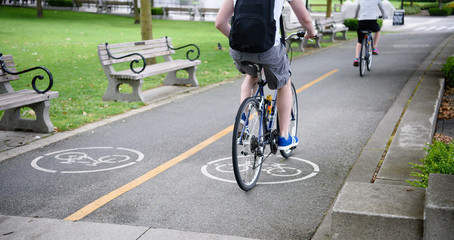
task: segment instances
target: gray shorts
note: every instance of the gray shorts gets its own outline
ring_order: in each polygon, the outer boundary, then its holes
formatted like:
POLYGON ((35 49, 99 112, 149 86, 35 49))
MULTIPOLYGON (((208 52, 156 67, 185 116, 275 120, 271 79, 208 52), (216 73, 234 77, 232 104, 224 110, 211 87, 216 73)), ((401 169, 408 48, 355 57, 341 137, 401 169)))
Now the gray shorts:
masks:
POLYGON ((263 64, 270 71, 265 71, 266 78, 270 89, 278 89, 284 86, 288 81, 291 75, 290 65, 288 57, 284 44, 282 44, 273 47, 267 51, 262 53, 252 53, 240 52, 230 48, 230 54, 235 63, 236 68, 241 72, 252 76, 257 76, 257 72, 247 64, 244 62, 250 62, 258 64, 263 64), (274 77, 269 76, 268 72, 274 73, 274 77))

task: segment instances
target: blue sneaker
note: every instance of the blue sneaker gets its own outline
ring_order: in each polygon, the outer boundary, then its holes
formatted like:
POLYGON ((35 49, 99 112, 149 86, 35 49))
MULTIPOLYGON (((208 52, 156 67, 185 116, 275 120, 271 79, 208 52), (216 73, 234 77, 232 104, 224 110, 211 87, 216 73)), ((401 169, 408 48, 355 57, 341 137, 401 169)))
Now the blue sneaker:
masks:
POLYGON ((292 148, 297 146, 299 144, 299 140, 298 139, 296 136, 290 136, 289 134, 288 138, 280 137, 278 139, 278 150, 288 150, 292 148))

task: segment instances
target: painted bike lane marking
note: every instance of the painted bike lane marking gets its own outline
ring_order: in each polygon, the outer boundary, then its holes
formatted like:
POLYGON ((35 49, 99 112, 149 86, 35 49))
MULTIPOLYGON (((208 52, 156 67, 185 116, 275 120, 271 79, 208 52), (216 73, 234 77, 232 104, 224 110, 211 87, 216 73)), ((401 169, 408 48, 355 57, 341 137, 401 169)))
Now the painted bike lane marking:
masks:
MULTIPOLYGON (((106 204, 114 199, 131 190, 151 179, 157 175, 174 166, 180 162, 186 159, 233 131, 233 124, 220 132, 216 134, 192 148, 178 156, 162 164, 156 168, 130 182, 115 190, 109 193, 90 203, 76 212, 65 218, 64 220, 77 221, 83 218, 106 204)), ((325 79, 340 70, 338 69, 334 69, 300 88, 296 92, 298 93, 304 90, 325 79)))

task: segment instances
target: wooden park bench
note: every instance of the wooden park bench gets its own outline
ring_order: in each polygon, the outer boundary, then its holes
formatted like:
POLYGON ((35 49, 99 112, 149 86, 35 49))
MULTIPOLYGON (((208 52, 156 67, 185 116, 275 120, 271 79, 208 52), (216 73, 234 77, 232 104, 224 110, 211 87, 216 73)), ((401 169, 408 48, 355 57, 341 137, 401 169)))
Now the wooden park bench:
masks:
POLYGON ((202 20, 205 19, 206 14, 209 13, 217 14, 219 10, 219 8, 200 8, 199 11, 200 16, 202 20))
POLYGON ((53 84, 53 79, 51 74, 46 68, 40 67, 36 67, 26 70, 17 73, 12 55, 7 55, 3 56, 0 52, 0 111, 4 111, 2 119, 0 121, 0 129, 5 130, 16 130, 31 131, 39 133, 48 133, 54 131, 54 127, 50 120, 49 114, 50 100, 59 96, 59 93, 55 91, 49 91, 53 84), (35 76, 32 81, 32 86, 34 90, 27 89, 15 91, 9 81, 18 80, 20 74, 38 69, 44 70, 47 74, 49 78, 49 85, 43 92, 36 87, 35 81, 39 78, 41 81, 44 77, 40 75, 35 76), (31 108, 36 113, 36 119, 21 119, 21 109, 25 107, 31 108))
POLYGON ((193 18, 194 20, 195 14, 194 8, 189 6, 187 7, 181 6, 183 7, 163 7, 164 16, 169 17, 169 13, 171 12, 181 14, 188 14, 192 20, 193 18))
POLYGON ((127 1, 109 0, 106 0, 102 1, 102 9, 107 13, 111 13, 113 8, 121 7, 125 7, 129 9, 129 13, 133 13, 134 11, 134 5, 133 1, 127 1))
POLYGON ((75 10, 77 10, 82 6, 85 4, 89 6, 93 6, 97 8, 97 9, 98 14, 100 11, 101 13, 102 7, 99 0, 74 0, 74 6, 75 10))
POLYGON ((326 19, 315 19, 315 26, 317 31, 321 33, 322 33, 323 37, 328 36, 330 37, 326 40, 322 38, 321 42, 333 42, 336 40, 347 40, 346 32, 348 31, 348 27, 347 27, 343 24, 343 20, 340 19, 336 20, 333 18, 330 18, 326 19), (342 36, 337 36, 338 32, 342 34, 342 36))
POLYGON ((171 44, 171 38, 164 37, 159 39, 115 44, 109 44, 107 43, 98 45, 98 57, 108 80, 108 86, 103 98, 104 101, 144 101, 141 88, 143 83, 144 78, 160 74, 167 73, 165 80, 163 81, 163 85, 173 85, 198 86, 198 82, 196 76, 196 66, 200 64, 200 60, 197 60, 200 54, 199 48, 195 45, 191 44, 178 48, 173 48, 171 44), (195 51, 190 49, 186 54, 187 59, 171 59, 176 50, 190 46, 195 47, 198 52, 196 58, 190 58, 189 54, 195 51), (122 93, 118 90, 121 84, 131 85, 132 93, 122 93), (159 63, 147 65, 145 59, 154 58, 161 57, 165 60, 159 63), (117 70, 113 67, 126 62, 130 62, 130 68, 125 70, 117 70), (186 78, 177 78, 177 72, 181 70, 186 71, 189 76, 186 78), (137 64, 141 67, 134 68, 133 64, 137 64))

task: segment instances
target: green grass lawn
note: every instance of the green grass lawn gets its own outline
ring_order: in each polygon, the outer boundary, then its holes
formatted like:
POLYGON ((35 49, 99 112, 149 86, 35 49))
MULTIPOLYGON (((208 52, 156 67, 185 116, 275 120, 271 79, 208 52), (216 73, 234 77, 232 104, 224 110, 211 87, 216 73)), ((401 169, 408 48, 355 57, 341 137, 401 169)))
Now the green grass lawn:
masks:
MULTIPOLYGON (((67 11, 44 11, 44 18, 36 18, 36 9, 0 6, 0 21, 3 25, 0 29, 0 53, 14 56, 18 71, 37 66, 44 66, 50 70, 54 79, 54 85, 52 90, 60 92, 60 98, 52 99, 50 113, 52 122, 58 131, 66 131, 143 106, 143 103, 109 102, 101 101, 107 85, 107 79, 99 63, 97 52, 97 46, 106 42, 111 43, 119 43, 141 40, 140 31, 140 25, 135 25, 132 17, 117 16, 67 11)), ((172 38, 174 48, 191 43, 198 45, 201 51, 200 59, 203 63, 197 67, 197 76, 200 85, 204 86, 240 76, 234 67, 228 52, 228 39, 216 30, 213 22, 202 22, 180 21, 153 19, 153 38, 168 36, 172 38), (218 42, 226 49, 217 50, 218 42)), ((12 81, 14 89, 32 89, 31 82, 33 76, 45 73, 39 70, 30 73, 22 74, 19 81, 12 81)), ((143 91, 161 85, 165 75, 161 75, 144 80, 143 91)), ((185 58, 186 50, 178 50, 173 59, 185 58)), ((47 78, 40 83, 40 89, 47 88, 47 78)), ((30 111, 24 110, 22 116, 32 118, 30 111)), ((356 37, 356 33, 349 33, 349 39, 356 37)), ((323 42, 322 47, 326 47, 333 44, 323 42)), ((300 54, 294 52, 293 57, 300 54)))
MULTIPOLYGON (((44 19, 36 18, 36 9, 8 7, 2 6, 0 10, 0 21, 3 25, 0 29, 0 53, 14 56, 18 71, 37 66, 44 66, 50 70, 54 79, 54 85, 52 90, 60 92, 60 97, 52 100, 50 112, 52 121, 59 131, 65 131, 142 106, 142 103, 108 102, 103 102, 101 98, 107 86, 106 77, 99 63, 97 52, 97 45, 105 42, 117 43, 141 40, 140 25, 134 25, 132 17, 127 17, 66 11, 44 11, 44 19)), ((175 47, 193 43, 199 46, 201 51, 200 59, 203 63, 198 66, 197 76, 201 86, 216 83, 240 75, 235 69, 228 53, 228 44, 228 40, 216 30, 213 22, 193 22, 183 21, 153 20, 153 38, 167 36, 171 37, 175 47), (218 43, 224 46, 227 50, 217 50, 218 43)), ((33 71, 32 73, 22 74, 19 81, 12 82, 14 89, 31 89, 31 79, 37 74, 43 74, 43 71, 33 71)), ((144 90, 161 85, 165 74, 146 80, 143 86, 144 90)), ((185 58, 186 50, 179 50, 173 59, 185 58)), ((43 80, 41 86, 47 85, 47 80, 43 80)))

